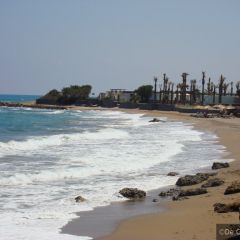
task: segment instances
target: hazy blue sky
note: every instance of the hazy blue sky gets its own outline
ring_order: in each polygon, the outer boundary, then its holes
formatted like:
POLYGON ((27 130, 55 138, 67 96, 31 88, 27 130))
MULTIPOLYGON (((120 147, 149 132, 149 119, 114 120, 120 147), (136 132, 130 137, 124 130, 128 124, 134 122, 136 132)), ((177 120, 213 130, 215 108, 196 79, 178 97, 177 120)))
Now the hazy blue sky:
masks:
POLYGON ((160 76, 165 72, 173 82, 179 81, 181 73, 185 71, 190 74, 189 79, 201 79, 201 71, 205 70, 216 82, 222 72, 229 81, 240 81, 240 0, 117 0, 0 0, 0 93, 41 94, 53 88, 59 89, 70 84, 92 84, 95 92, 115 88, 125 88, 131 90, 142 84, 153 83, 153 75, 160 76))

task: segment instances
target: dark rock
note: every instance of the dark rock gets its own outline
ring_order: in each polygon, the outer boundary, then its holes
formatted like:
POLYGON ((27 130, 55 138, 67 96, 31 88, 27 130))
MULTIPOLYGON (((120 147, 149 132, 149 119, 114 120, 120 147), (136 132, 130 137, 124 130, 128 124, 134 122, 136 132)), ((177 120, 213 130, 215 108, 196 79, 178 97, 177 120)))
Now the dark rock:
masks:
POLYGON ((181 200, 190 199, 187 197, 173 196, 172 199, 173 201, 177 201, 181 200))
POLYGON ((204 188, 195 188, 197 189, 192 189, 182 190, 179 192, 178 197, 182 197, 191 196, 205 194, 207 193, 207 190, 204 188))
POLYGON ((176 196, 179 194, 180 189, 172 188, 172 189, 167 190, 169 191, 163 191, 159 193, 160 198, 161 197, 165 197, 176 196))
POLYGON ((219 203, 215 203, 214 206, 214 211, 220 213, 235 212, 239 212, 240 206, 240 202, 232 202, 234 203, 227 204, 219 203))
POLYGON ((216 178, 215 179, 211 179, 206 182, 206 183, 201 186, 201 187, 205 188, 212 187, 216 187, 221 185, 224 184, 224 181, 220 179, 216 178))
POLYGON ((120 193, 120 194, 125 197, 131 199, 140 199, 146 197, 146 192, 142 190, 140 190, 136 188, 124 188, 118 192, 120 193))
POLYGON ((211 176, 213 176, 217 174, 215 173, 198 173, 195 175, 187 175, 183 177, 181 177, 177 180, 176 185, 179 186, 188 186, 198 184, 206 180, 211 176))
POLYGON ((224 195, 232 194, 239 193, 240 191, 240 182, 234 182, 229 186, 228 186, 224 193, 224 195))
POLYGON ((76 198, 75 196, 75 201, 78 202, 83 202, 87 200, 81 196, 77 196, 76 198))
POLYGON ((166 175, 169 176, 174 176, 179 175, 179 173, 175 172, 170 172, 166 175))
POLYGON ((148 122, 160 122, 160 120, 156 118, 153 118, 153 119, 148 122))
POLYGON ((226 163, 218 162, 214 162, 212 166, 213 171, 215 169, 228 168, 229 167, 229 163, 225 162, 226 163))
POLYGON ((152 202, 158 202, 158 199, 153 199, 152 202))

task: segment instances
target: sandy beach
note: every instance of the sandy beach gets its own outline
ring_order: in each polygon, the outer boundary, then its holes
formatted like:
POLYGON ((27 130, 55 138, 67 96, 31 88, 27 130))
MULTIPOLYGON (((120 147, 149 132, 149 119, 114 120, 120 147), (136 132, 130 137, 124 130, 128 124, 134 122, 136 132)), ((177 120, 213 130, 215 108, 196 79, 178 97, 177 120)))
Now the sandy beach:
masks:
MULTIPOLYGON (((225 180, 224 185, 213 188, 208 188, 208 194, 200 196, 195 196, 182 201, 174 201, 170 200, 162 203, 168 210, 160 213, 148 214, 135 217, 122 221, 112 234, 97 239, 102 240, 115 240, 132 239, 145 240, 149 239, 154 240, 182 240, 199 239, 211 240, 216 238, 216 224, 227 223, 239 223, 239 218, 238 213, 216 213, 213 209, 213 205, 218 202, 227 203, 240 200, 240 193, 229 195, 223 195, 225 188, 234 181, 239 180, 240 174, 240 151, 239 147, 240 137, 240 118, 234 118, 228 119, 216 118, 202 119, 194 118, 187 114, 175 112, 169 112, 120 109, 116 108, 110 110, 122 111, 130 113, 142 113, 148 116, 155 117, 167 117, 169 120, 186 122, 194 125, 195 128, 205 132, 210 131, 217 135, 219 143, 226 147, 226 158, 234 160, 230 163, 230 167, 218 170, 218 178, 225 180)), ((183 189, 200 187, 201 184, 192 186, 183 188, 183 189)), ((83 110, 89 108, 80 108, 83 110)))
MULTIPOLYGON (((133 110, 125 110, 128 112, 139 113, 143 113, 149 116, 158 117, 167 117, 171 120, 183 121, 193 124, 198 130, 214 132, 219 138, 219 142, 226 147, 228 153, 225 157, 236 160, 231 163, 229 168, 218 170, 218 177, 225 181, 224 185, 214 188, 209 188, 209 193, 206 195, 190 197, 190 199, 179 201, 168 201, 166 206, 169 210, 163 213, 145 215, 130 219, 122 222, 112 234, 100 239, 103 240, 116 240, 129 239, 133 240, 137 239, 148 240, 146 239, 157 240, 162 239, 166 240, 199 239, 211 240, 216 238, 216 224, 223 223, 238 223, 238 213, 215 213, 212 205, 218 202, 227 203, 240 199, 240 194, 226 195, 223 194, 227 186, 232 182, 239 179, 240 173, 239 167, 240 163, 240 152, 239 148, 240 136, 240 119, 236 118, 228 119, 196 119, 186 114, 174 112, 145 111, 133 110)), ((198 188, 198 185, 193 186, 198 188)))

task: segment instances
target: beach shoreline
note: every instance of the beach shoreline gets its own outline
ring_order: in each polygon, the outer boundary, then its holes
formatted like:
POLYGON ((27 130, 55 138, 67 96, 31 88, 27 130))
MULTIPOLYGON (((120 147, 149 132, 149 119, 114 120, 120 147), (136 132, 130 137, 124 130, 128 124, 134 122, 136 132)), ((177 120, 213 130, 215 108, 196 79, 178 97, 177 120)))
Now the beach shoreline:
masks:
MULTIPOLYGON (((188 114, 174 112, 144 111, 148 116, 155 117, 166 117, 171 120, 176 121, 182 121, 191 124, 197 129, 214 133, 218 136, 218 140, 221 145, 225 146, 228 154, 224 157, 234 159, 229 168, 218 170, 218 177, 225 180, 225 184, 222 186, 209 189, 209 194, 201 196, 196 196, 183 201, 168 201, 167 204, 168 211, 158 214, 152 214, 136 217, 122 222, 113 233, 108 236, 98 239, 105 240, 138 239, 146 240, 144 239, 158 239, 170 240, 174 239, 179 240, 186 239, 215 239, 216 229, 216 224, 221 223, 238 223, 238 213, 227 213, 221 214, 213 212, 213 204, 218 202, 227 203, 240 199, 240 194, 228 195, 230 196, 223 195, 225 188, 232 182, 239 179, 240 173, 239 167, 240 163, 238 142, 240 142, 240 119, 235 118, 231 119, 197 119, 192 117, 188 114)), ((138 113, 143 111, 134 110, 133 112, 138 113)), ((194 187, 198 187, 202 184, 191 186, 194 187)))
MULTIPOLYGON (((197 131, 214 133, 218 138, 219 144, 225 146, 227 151, 226 158, 236 160, 230 163, 230 168, 222 169, 218 170, 218 177, 224 180, 225 184, 216 188, 209 188, 209 193, 205 195, 195 196, 182 201, 159 201, 159 206, 165 209, 162 211, 141 213, 136 216, 125 216, 121 218, 110 228, 104 227, 106 231, 102 234, 97 234, 95 239, 102 240, 116 240, 129 239, 133 240, 138 239, 142 240, 149 239, 153 240, 156 239, 170 240, 174 239, 178 240, 187 239, 215 239, 216 223, 238 223, 238 213, 227 213, 221 214, 213 212, 213 204, 218 202, 225 203, 229 203, 240 199, 240 193, 225 196, 223 193, 226 188, 232 181, 239 180, 240 174, 240 152, 239 148, 240 136, 240 118, 225 119, 219 118, 194 118, 185 113, 149 110, 110 108, 90 107, 68 106, 65 109, 74 110, 95 110, 120 111, 128 113, 141 114, 153 118, 158 118, 165 117, 170 121, 174 121, 183 122, 193 126, 197 131)), ((77 227, 72 231, 66 233, 69 234, 83 236, 77 227)), ((108 206, 102 208, 102 214, 104 214, 104 209, 108 209, 108 206)), ((192 188, 199 187, 201 184, 189 187, 192 188)), ((88 229, 94 231, 91 227, 91 220, 88 229)))
MULTIPOLYGON (((199 119, 191 117, 190 114, 171 112, 153 111, 133 109, 121 109, 117 108, 111 109, 94 108, 74 107, 70 108, 74 110, 100 110, 121 111, 129 113, 142 114, 151 117, 166 117, 171 121, 179 121, 193 125, 197 129, 210 132, 217 135, 219 144, 225 146, 227 151, 226 158, 236 160, 230 163, 230 168, 218 170, 218 177, 225 180, 224 186, 209 189, 209 194, 201 196, 196 196, 183 201, 166 201, 163 205, 167 210, 160 213, 152 213, 131 217, 128 219, 123 219, 111 234, 104 237, 94 238, 99 240, 103 240, 142 239, 142 240, 149 239, 153 240, 158 239, 170 240, 175 239, 215 239, 216 223, 238 223, 238 213, 229 213, 221 214, 213 212, 213 204, 219 202, 228 203, 240 198, 240 194, 236 194, 228 196, 223 195, 224 189, 232 182, 238 179, 240 175, 239 164, 240 161, 238 144, 240 139, 240 119, 236 118, 228 119, 199 119)), ((195 185, 191 187, 198 187, 201 185, 195 185)))

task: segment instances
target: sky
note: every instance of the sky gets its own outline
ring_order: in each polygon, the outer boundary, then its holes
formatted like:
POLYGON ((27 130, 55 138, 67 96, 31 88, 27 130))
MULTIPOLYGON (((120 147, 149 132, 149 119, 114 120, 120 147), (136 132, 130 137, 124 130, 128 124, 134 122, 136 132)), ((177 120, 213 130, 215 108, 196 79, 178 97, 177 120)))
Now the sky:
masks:
POLYGON ((91 84, 95 93, 108 90, 112 88, 120 88, 132 90, 143 84, 153 84, 153 77, 158 76, 160 85, 162 81, 162 76, 165 72, 170 80, 176 83, 180 81, 182 72, 189 73, 188 80, 196 79, 200 82, 202 71, 206 71, 206 76, 217 82, 222 73, 228 82, 232 81, 236 82, 240 80, 240 0, 234 0, 34 0, 0 0, 0 94, 43 94, 52 89, 60 90, 64 87, 71 85, 91 84))

